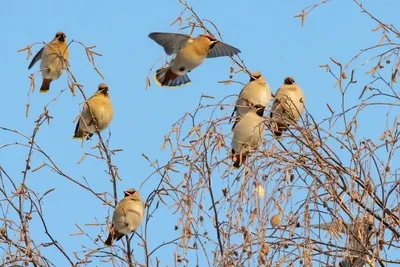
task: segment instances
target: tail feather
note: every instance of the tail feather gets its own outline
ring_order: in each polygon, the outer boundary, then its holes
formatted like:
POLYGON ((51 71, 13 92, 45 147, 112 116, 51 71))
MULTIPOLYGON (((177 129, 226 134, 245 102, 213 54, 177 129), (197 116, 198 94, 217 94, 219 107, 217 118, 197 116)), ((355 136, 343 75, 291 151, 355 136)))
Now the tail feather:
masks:
POLYGON ((51 79, 43 79, 42 84, 40 90, 41 93, 45 93, 49 92, 50 88, 50 85, 52 81, 51 79))
POLYGON ((181 75, 179 75, 173 72, 170 68, 171 67, 165 67, 167 68, 162 68, 156 71, 155 79, 157 83, 161 86, 168 87, 177 87, 191 82, 191 81, 187 74, 181 75))
POLYGON ((105 245, 110 246, 112 246, 113 241, 116 240, 114 241, 119 241, 124 235, 115 230, 114 229, 115 233, 111 232, 114 230, 110 231, 109 235, 106 241, 105 240, 105 245))
POLYGON ((287 128, 287 125, 285 124, 280 123, 276 123, 276 125, 274 127, 273 132, 276 137, 280 137, 287 128))
POLYGON ((233 167, 237 169, 240 168, 244 161, 246 161, 247 157, 247 153, 235 153, 233 149, 232 151, 233 155, 232 159, 234 160, 233 167))
POLYGON ((113 237, 111 233, 112 232, 110 232, 106 241, 105 240, 105 245, 108 246, 112 246, 113 241, 113 237))
POLYGON ((73 138, 76 139, 83 139, 85 134, 83 133, 85 132, 81 129, 80 128, 80 121, 78 121, 76 126, 73 138))

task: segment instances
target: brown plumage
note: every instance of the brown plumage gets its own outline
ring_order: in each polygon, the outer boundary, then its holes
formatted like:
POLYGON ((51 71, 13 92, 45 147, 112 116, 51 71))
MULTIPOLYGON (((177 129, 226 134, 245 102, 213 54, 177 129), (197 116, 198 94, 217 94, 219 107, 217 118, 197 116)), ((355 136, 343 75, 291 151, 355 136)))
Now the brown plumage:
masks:
POLYGON ((219 41, 214 37, 209 35, 201 35, 196 38, 193 38, 188 35, 173 33, 163 33, 155 32, 149 34, 149 37, 164 48, 165 52, 169 55, 175 55, 175 56, 168 66, 160 69, 156 71, 155 80, 160 86, 171 87, 177 87, 191 82, 187 74, 189 72, 200 65, 201 65, 205 58, 209 58, 227 56, 232 56, 241 52, 240 50, 219 41))
POLYGON ((286 77, 282 86, 278 90, 276 94, 274 103, 271 110, 270 117, 272 122, 271 124, 274 135, 278 137, 291 125, 295 125, 300 118, 305 109, 305 97, 303 92, 301 88, 296 84, 295 80, 291 77, 286 77))
POLYGON ((114 240, 118 241, 125 235, 136 231, 139 227, 143 219, 144 215, 144 204, 141 199, 139 192, 134 189, 130 189, 124 192, 124 199, 121 200, 116 207, 113 214, 112 225, 109 235, 104 245, 111 246, 114 240))
POLYGON ((43 79, 41 87, 40 92, 45 93, 49 91, 51 82, 59 78, 63 72, 67 67, 69 55, 67 42, 65 33, 61 32, 57 32, 53 40, 49 43, 44 46, 33 58, 27 69, 31 69, 34 64, 38 61, 41 60, 40 68, 42 73, 43 79))
POLYGON ((231 144, 232 150, 232 154, 233 166, 238 169, 246 160, 249 154, 258 150, 261 145, 263 141, 264 135, 264 128, 263 115, 265 107, 260 106, 262 105, 258 105, 251 109, 242 117, 236 121, 233 130, 233 135, 231 144))
POLYGON ((87 101, 84 105, 83 111, 81 112, 79 120, 76 126, 73 138, 78 138, 83 139, 86 135, 88 140, 96 132, 96 128, 94 118, 96 121, 98 130, 101 131, 109 126, 113 118, 113 107, 110 100, 109 88, 106 84, 102 83, 98 87, 98 89, 94 95, 90 98, 87 101))

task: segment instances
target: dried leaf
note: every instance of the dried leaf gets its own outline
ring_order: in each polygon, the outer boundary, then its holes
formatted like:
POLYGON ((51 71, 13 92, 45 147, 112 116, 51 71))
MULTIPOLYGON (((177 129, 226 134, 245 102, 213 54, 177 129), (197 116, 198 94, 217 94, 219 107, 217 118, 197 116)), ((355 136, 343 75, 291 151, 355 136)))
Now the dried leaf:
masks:
POLYGON ((277 214, 271 217, 270 222, 270 223, 272 227, 276 227, 280 225, 282 220, 280 213, 277 214))
POLYGON ((218 81, 218 83, 222 83, 226 85, 228 85, 234 82, 232 81, 234 80, 226 80, 224 81, 218 81))
POLYGON ((146 77, 146 89, 147 91, 148 87, 151 87, 151 82, 149 78, 150 77, 146 77))
POLYGON ((381 24, 378 24, 378 26, 372 30, 373 32, 377 31, 381 28, 381 24))
POLYGON ((262 188, 261 184, 257 184, 256 190, 259 198, 261 199, 264 195, 265 191, 263 187, 262 188))

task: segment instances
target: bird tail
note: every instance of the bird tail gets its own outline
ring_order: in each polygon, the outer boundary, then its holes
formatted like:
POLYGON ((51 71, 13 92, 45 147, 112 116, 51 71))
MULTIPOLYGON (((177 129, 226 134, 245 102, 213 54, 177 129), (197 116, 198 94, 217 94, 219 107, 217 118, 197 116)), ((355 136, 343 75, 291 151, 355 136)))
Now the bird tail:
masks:
POLYGON ((162 68, 156 71, 155 80, 160 86, 169 87, 177 87, 191 82, 187 74, 181 75, 179 75, 173 72, 170 67, 165 67, 167 68, 162 68))
POLYGON ((52 81, 51 79, 43 79, 42 84, 40 90, 41 93, 45 93, 49 92, 50 88, 50 85, 52 81))
POLYGON ((114 241, 119 241, 124 235, 120 233, 114 229, 112 230, 111 230, 107 239, 105 242, 105 245, 110 246, 112 246, 113 241, 116 240, 114 241), (115 233, 111 232, 114 231, 115 231, 115 233))
POLYGON ((108 246, 112 246, 113 240, 113 236, 111 232, 110 232, 106 241, 105 240, 105 245, 108 246))
POLYGON ((280 137, 287 128, 288 127, 284 124, 280 123, 275 123, 277 124, 273 125, 273 132, 276 137, 280 137))
POLYGON ((237 169, 241 167, 242 163, 247 159, 247 153, 237 153, 237 154, 233 152, 232 150, 233 154, 232 158, 234 162, 233 165, 233 167, 237 169))
POLYGON ((75 130, 74 134, 73 139, 83 139, 84 137, 84 132, 81 128, 80 130, 80 121, 78 120, 75 130))

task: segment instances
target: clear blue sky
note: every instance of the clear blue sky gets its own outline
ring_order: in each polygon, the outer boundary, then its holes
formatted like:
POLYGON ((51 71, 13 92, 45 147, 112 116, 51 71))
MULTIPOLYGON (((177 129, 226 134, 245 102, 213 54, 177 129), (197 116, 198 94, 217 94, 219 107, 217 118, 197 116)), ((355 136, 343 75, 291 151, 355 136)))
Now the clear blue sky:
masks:
MULTIPOLYGON (((97 58, 97 65, 103 74, 110 89, 115 112, 114 120, 109 128, 112 132, 111 147, 125 149, 113 158, 123 180, 119 185, 119 191, 131 187, 137 187, 153 171, 141 154, 165 163, 169 156, 168 152, 160 152, 164 134, 170 130, 172 124, 186 112, 195 109, 202 94, 214 96, 217 100, 240 91, 242 86, 236 84, 227 86, 216 82, 228 79, 231 62, 229 58, 210 59, 197 69, 189 73, 192 83, 184 87, 172 90, 158 87, 152 79, 152 86, 146 91, 145 85, 148 71, 162 53, 162 48, 146 36, 153 31, 175 32, 179 28, 169 25, 180 13, 183 7, 177 0, 149 1, 68 1, 39 1, 2 1, 0 5, 0 21, 2 61, 0 72, 2 76, 2 99, 0 107, 0 126, 16 129, 27 135, 31 134, 35 121, 46 103, 67 85, 67 74, 54 82, 49 94, 39 94, 37 90, 31 97, 31 108, 29 118, 25 118, 25 107, 29 85, 29 75, 38 69, 38 65, 29 71, 25 53, 17 53, 18 49, 34 42, 50 41, 58 30, 66 32, 68 41, 78 40, 89 46, 96 45, 96 51, 104 55, 97 58)), ((340 96, 337 88, 333 88, 334 80, 318 65, 328 63, 332 66, 329 56, 345 63, 362 48, 376 44, 380 38, 379 32, 370 32, 377 25, 361 12, 352 1, 333 1, 314 10, 306 19, 305 28, 301 27, 300 20, 292 18, 315 0, 295 1, 256 1, 205 0, 188 2, 200 16, 212 20, 219 28, 225 42, 242 50, 241 55, 250 71, 259 70, 264 74, 274 93, 286 76, 293 76, 305 92, 308 110, 318 121, 328 116, 327 103, 337 109, 340 105, 340 96)), ((44 200, 44 214, 48 222, 50 231, 70 255, 81 248, 80 244, 92 245, 85 236, 69 236, 78 231, 75 222, 81 226, 98 221, 103 222, 110 210, 98 202, 88 193, 48 170, 43 169, 28 175, 27 187, 42 193, 52 188, 57 189, 44 200)), ((79 112, 80 97, 73 97, 67 91, 50 109, 50 113, 54 118, 49 126, 43 125, 36 140, 61 168, 75 178, 86 177, 92 187, 99 192, 112 190, 107 174, 103 172, 107 165, 89 157, 80 165, 76 164, 84 152, 91 152, 90 147, 96 143, 97 137, 82 149, 79 142, 71 139, 75 125, 73 121, 79 112)), ((74 43, 70 48, 70 59, 71 69, 90 97, 102 80, 93 70, 82 48, 74 43)), ((173 230, 177 218, 168 215, 173 211, 162 205, 149 228, 151 232, 149 242, 151 248, 174 235, 173 230)), ((386 22, 399 26, 400 1, 395 0, 369 0, 363 2, 366 8, 386 22)), ((21 172, 25 165, 26 150, 14 147, 0 150, 0 163, 18 182, 22 177, 21 172)), ((173 246, 158 253, 163 265, 173 264, 173 246)), ((41 240, 46 241, 39 220, 33 219, 30 231, 41 240)), ((55 248, 44 248, 43 252, 58 266, 66 266, 65 260, 51 253, 55 248)), ((22 140, 11 134, 0 131, 0 144, 22 140)), ((360 131, 374 138, 382 133, 371 129, 360 121, 360 131)), ((386 111, 374 112, 370 120, 377 121, 377 126, 383 126, 384 121, 379 119, 386 111)), ((155 185, 149 182, 140 190, 145 199, 155 185)), ((34 153, 32 167, 40 165, 45 159, 34 153)), ((358 96, 364 85, 361 77, 358 86, 354 86, 354 96, 358 96)), ((88 232, 95 236, 98 228, 84 227, 88 232)), ((134 240, 132 246, 138 254, 143 252, 134 240)), ((241 74, 236 78, 245 83, 249 78, 241 74)), ((230 115, 231 109, 226 109, 226 115, 230 115)), ((41 47, 35 46, 34 53, 41 47)))

